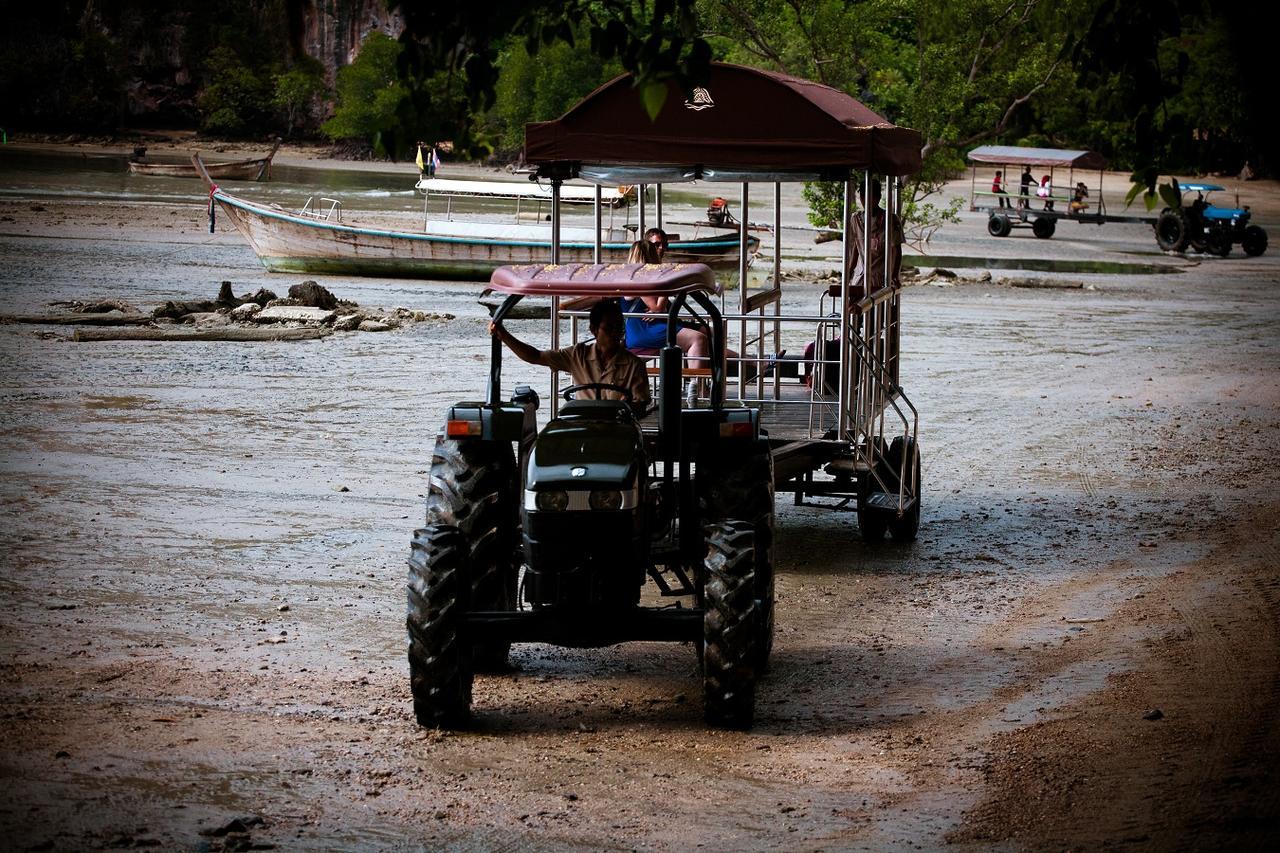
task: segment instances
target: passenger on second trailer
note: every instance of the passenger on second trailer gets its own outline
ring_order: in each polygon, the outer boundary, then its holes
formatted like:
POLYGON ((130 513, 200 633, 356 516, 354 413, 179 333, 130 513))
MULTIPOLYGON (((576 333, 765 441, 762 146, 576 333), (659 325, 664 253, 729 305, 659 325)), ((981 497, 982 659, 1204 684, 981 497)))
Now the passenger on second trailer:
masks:
POLYGON ((999 195, 998 203, 1000 208, 1006 208, 1010 206, 1007 197, 1007 193, 1003 186, 1003 175, 1002 171, 996 171, 992 185, 992 193, 999 195))

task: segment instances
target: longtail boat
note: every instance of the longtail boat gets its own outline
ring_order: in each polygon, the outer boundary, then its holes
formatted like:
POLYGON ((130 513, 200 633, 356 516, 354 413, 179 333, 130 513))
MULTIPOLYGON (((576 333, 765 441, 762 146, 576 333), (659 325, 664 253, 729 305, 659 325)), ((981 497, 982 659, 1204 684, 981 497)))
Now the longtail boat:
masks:
MULTIPOLYGON (((235 180, 256 181, 269 180, 272 160, 282 141, 278 137, 273 147, 266 157, 216 163, 207 163, 203 166, 210 177, 221 180, 235 180)), ((128 161, 130 173, 151 176, 183 177, 196 178, 201 176, 193 164, 171 163, 151 163, 135 158, 128 161)))
MULTIPOLYGON (((484 280, 499 266, 548 262, 551 256, 550 226, 546 224, 502 224, 440 220, 430 221, 423 232, 395 231, 343 222, 340 205, 330 200, 314 209, 309 202, 299 213, 233 196, 218 186, 197 153, 191 160, 208 185, 211 210, 220 209, 249 243, 265 267, 272 272, 356 275, 379 277, 484 280)), ((739 237, 734 233, 671 241, 664 259, 669 262, 700 262, 723 271, 738 269, 739 237)), ((593 261, 594 228, 561 228, 560 261, 565 263, 593 261)), ((634 237, 628 229, 612 228, 602 235, 601 262, 625 263, 634 237)), ((757 237, 749 237, 749 250, 753 255, 760 244, 757 237)))

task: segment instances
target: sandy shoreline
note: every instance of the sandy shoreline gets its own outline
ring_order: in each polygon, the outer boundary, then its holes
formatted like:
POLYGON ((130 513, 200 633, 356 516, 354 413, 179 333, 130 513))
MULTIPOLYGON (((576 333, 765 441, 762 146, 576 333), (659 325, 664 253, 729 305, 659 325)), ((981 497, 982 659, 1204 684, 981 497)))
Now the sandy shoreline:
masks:
MULTIPOLYGON (((664 643, 589 650, 517 647, 514 672, 477 678, 475 731, 447 735, 416 728, 409 705, 403 621, 406 544, 419 520, 433 438, 448 405, 482 392, 489 340, 476 284, 315 277, 343 298, 453 314, 453 321, 296 344, 74 344, 53 327, 0 325, 0 674, 0 836, 17 849, 222 848, 233 818, 261 817, 232 838, 292 849, 820 849, 1270 849, 1280 840, 1279 483, 1280 449, 1280 256, 1171 259, 1153 250, 1149 227, 1063 228, 1054 240, 987 238, 982 217, 969 215, 935 242, 939 254, 1154 262, 1175 271, 1152 274, 1071 274, 1090 289, 1020 288, 971 280, 909 289, 904 299, 904 386, 921 412, 926 502, 918 543, 866 548, 849 513, 778 502, 779 631, 773 670, 760 686, 757 727, 746 734, 705 730, 693 651, 664 643)), ((215 293, 219 281, 283 291, 303 277, 267 274, 236 232, 210 233, 198 192, 190 201, 131 203, 48 196, 0 199, 0 300, 8 311, 43 309, 52 300, 121 297, 139 306, 215 293)), ((812 309, 815 285, 788 280, 787 307, 812 309)), ((510 364, 503 382, 547 386, 541 370, 510 364)), ((1280 211, 1280 190, 1258 182, 1258 211, 1280 211)), ((520 320, 519 334, 541 342, 542 323, 520 320)))

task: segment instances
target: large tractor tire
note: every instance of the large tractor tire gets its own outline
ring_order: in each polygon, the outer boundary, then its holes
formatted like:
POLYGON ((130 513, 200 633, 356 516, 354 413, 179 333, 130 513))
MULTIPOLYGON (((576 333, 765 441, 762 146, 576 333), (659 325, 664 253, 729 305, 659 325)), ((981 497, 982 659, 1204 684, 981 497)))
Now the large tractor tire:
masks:
POLYGON ((470 663, 470 650, 465 647, 459 635, 465 605, 463 599, 467 578, 467 543, 458 528, 445 525, 431 525, 415 532, 409 558, 407 624, 409 642, 408 655, 415 717, 421 726, 456 728, 464 726, 470 715, 473 675, 470 663))
POLYGON ((755 537, 754 578, 758 612, 757 667, 759 672, 766 671, 774 642, 776 600, 774 558, 775 524, 775 498, 772 454, 767 440, 758 440, 746 454, 708 453, 699 459, 697 470, 698 491, 703 521, 707 523, 741 520, 751 524, 755 537))
POLYGON ((897 436, 892 441, 886 459, 888 465, 892 472, 892 485, 897 488, 904 455, 908 457, 908 465, 913 466, 915 474, 915 499, 911 507, 900 518, 894 513, 889 514, 888 529, 895 542, 914 542, 918 532, 923 491, 920 453, 915 441, 909 437, 897 436))
POLYGON ((1241 245, 1247 256, 1254 257, 1262 255, 1267 250, 1268 240, 1265 230, 1255 224, 1246 227, 1242 236, 1241 245))
POLYGON ((1181 212, 1167 207, 1160 214, 1155 225, 1156 238, 1158 246, 1165 251, 1184 251, 1188 243, 1189 236, 1186 218, 1181 212))
POLYGON ((1006 237, 1011 233, 1012 227, 1012 222, 1007 214, 993 213, 988 220, 987 228, 990 235, 997 237, 1006 237))
POLYGON ((754 535, 751 523, 731 521, 709 525, 707 532, 708 553, 705 561, 703 663, 704 687, 704 716, 708 724, 720 728, 749 729, 754 719, 758 626, 754 572, 754 535))
POLYGON ((1230 232, 1223 228, 1213 228, 1207 236, 1205 249, 1210 254, 1225 258, 1229 255, 1232 247, 1232 240, 1230 232))
POLYGON ((1056 219, 1041 216, 1035 219, 1032 226, 1033 233, 1037 238, 1048 239, 1052 237, 1056 230, 1056 219))
MULTIPOLYGON (((438 434, 433 457, 426 509, 426 523, 455 526, 462 534, 468 547, 468 565, 471 582, 467 603, 469 610, 507 611, 516 609, 517 558, 519 520, 516 499, 516 468, 511 445, 504 443, 469 440, 457 441, 438 434)), ((475 667, 481 671, 496 671, 506 668, 510 643, 478 643, 473 650, 475 667)))

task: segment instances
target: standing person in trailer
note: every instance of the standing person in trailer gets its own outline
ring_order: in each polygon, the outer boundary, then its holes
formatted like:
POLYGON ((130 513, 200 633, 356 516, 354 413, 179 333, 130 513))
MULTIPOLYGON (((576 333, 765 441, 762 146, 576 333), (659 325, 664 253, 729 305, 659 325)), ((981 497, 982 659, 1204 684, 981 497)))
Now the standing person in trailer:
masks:
POLYGON ((1031 185, 1035 182, 1029 165, 1024 167, 1020 181, 1020 194, 1018 206, 1020 210, 1026 208, 1029 203, 1031 185))
POLYGON ((998 206, 1003 209, 1009 207, 1009 203, 1007 197, 1007 193, 1004 188, 1003 183, 1003 172, 998 170, 995 174, 992 184, 992 193, 999 195, 998 206))
POLYGON ((1045 201, 1044 210, 1054 210, 1054 203, 1052 197, 1052 185, 1051 176, 1047 174, 1042 177, 1037 194, 1042 199, 1045 201))

